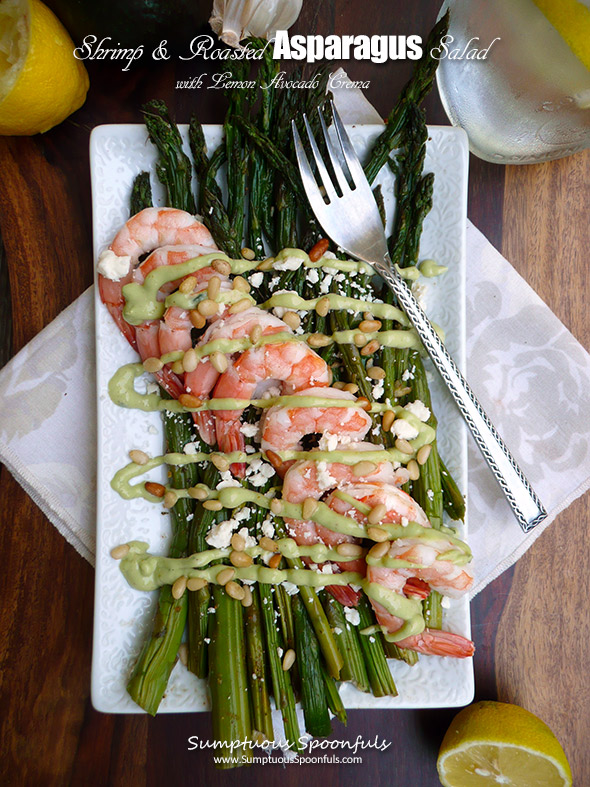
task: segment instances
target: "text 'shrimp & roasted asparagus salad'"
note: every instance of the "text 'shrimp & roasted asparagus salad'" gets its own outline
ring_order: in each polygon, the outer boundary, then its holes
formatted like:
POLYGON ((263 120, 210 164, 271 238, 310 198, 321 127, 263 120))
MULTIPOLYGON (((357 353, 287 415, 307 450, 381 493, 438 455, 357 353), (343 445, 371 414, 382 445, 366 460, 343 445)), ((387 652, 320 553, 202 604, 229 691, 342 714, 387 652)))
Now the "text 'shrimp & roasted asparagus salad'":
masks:
MULTIPOLYGON (((241 761, 252 758, 252 744, 269 745, 280 736, 272 721, 272 701, 282 716, 285 740, 294 753, 301 749, 302 732, 295 705, 301 702, 305 731, 316 738, 331 734, 331 716, 347 721, 339 687, 344 681, 376 697, 396 694, 395 660, 414 666, 419 657, 469 658, 473 653, 472 641, 445 628, 444 608, 469 591, 471 552, 463 537, 464 499, 437 450, 437 428, 420 341, 391 294, 367 264, 346 258, 321 232, 308 207, 296 167, 290 125, 304 114, 318 124, 316 109, 329 107, 328 67, 312 74, 315 88, 269 87, 281 67, 267 48, 255 66, 240 59, 223 64, 237 82, 254 80, 255 86, 229 90, 222 144, 208 151, 203 129, 195 116, 189 126, 190 158, 164 104, 154 100, 144 107, 147 130, 159 153, 155 173, 166 191, 163 205, 152 206, 151 172, 138 173, 131 193, 130 216, 98 258, 99 309, 106 307, 140 360, 121 366, 108 383, 108 396, 119 407, 162 412, 166 446, 161 456, 151 456, 136 445, 125 445, 131 462, 117 471, 110 485, 125 501, 140 497, 169 513, 171 536, 167 553, 129 533, 126 542, 108 545, 126 581, 139 592, 159 590, 156 613, 126 686, 133 701, 150 714, 156 714, 175 664, 208 681, 215 741, 241 761), (149 479, 150 471, 166 466, 167 484, 149 479)), ((396 204, 389 252, 410 286, 447 270, 433 260, 419 260, 422 223, 432 204, 434 176, 423 172, 427 132, 420 103, 431 86, 437 62, 429 54, 446 30, 446 17, 436 25, 411 78, 364 163, 370 183, 385 166, 394 172, 396 204)), ((383 193, 373 191, 386 221, 383 193)), ((266 42, 250 38, 248 47, 263 49, 266 42)))

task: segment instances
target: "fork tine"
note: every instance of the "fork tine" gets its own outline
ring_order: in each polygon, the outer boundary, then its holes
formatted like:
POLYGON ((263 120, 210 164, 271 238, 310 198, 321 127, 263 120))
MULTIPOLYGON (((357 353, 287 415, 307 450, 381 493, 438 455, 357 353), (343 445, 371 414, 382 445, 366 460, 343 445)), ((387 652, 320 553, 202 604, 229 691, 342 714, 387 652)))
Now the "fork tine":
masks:
POLYGON ((299 133, 295 122, 293 119, 291 123, 295 146, 295 151, 303 184, 311 204, 312 200, 311 192, 313 189, 313 194, 323 202, 323 198, 317 185, 313 171, 306 153, 299 133))
POLYGON ((320 178, 330 202, 334 202, 338 197, 331 178, 322 158, 314 136, 306 115, 307 114, 303 114, 303 120, 306 129, 312 152, 320 178))
POLYGON ((321 127, 323 134, 328 154, 338 183, 343 194, 347 193, 350 189, 341 161, 342 156, 339 156, 330 137, 329 136, 328 131, 321 109, 318 107, 317 109, 321 127))
POLYGON ((345 160, 353 180, 356 185, 363 182, 365 178, 364 172, 357 155, 347 134, 341 119, 332 101, 331 105, 334 123, 342 151, 345 160))

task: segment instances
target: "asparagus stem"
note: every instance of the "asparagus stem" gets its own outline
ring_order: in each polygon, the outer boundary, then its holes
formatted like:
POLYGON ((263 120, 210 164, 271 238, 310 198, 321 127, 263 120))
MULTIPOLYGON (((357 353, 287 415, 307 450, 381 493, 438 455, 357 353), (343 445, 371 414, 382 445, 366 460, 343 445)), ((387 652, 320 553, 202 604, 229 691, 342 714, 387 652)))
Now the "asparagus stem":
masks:
POLYGON ((264 740, 273 741, 274 737, 272 718, 267 681, 265 658, 265 649, 262 634, 262 622, 259 596, 255 586, 252 590, 252 605, 245 609, 245 623, 247 658, 247 669, 252 715, 253 732, 254 738, 259 732, 264 740))
POLYGON ((443 494, 443 505, 444 509, 451 519, 457 521, 463 521, 465 516, 465 500, 458 487, 442 459, 439 455, 439 460, 441 471, 441 482, 443 494))
POLYGON ((159 158, 156 164, 156 171, 159 179, 166 189, 168 198, 166 204, 195 214, 196 210, 194 198, 191 189, 191 161, 182 149, 182 141, 177 128, 171 119, 166 105, 161 100, 152 100, 143 106, 146 126, 151 140, 158 149, 159 153, 159 158))
MULTIPOLYGON (((387 662, 383 644, 383 638, 379 633, 368 636, 362 635, 358 636, 363 654, 371 689, 374 696, 379 697, 388 695, 397 696, 397 690, 387 662)), ((363 595, 357 608, 360 616, 360 629, 375 625, 375 618, 369 600, 363 595)))
POLYGON ((209 678, 208 682, 213 711, 212 715, 214 739, 223 743, 217 753, 222 757, 226 760, 216 766, 224 769, 236 767, 248 763, 252 757, 252 749, 248 746, 235 746, 235 742, 251 740, 250 710, 248 700, 248 689, 246 675, 246 658, 243 631, 242 606, 240 602, 230 597, 221 586, 213 586, 212 595, 216 611, 212 618, 211 642, 209 646, 210 656, 209 678), (229 746, 234 743, 233 751, 229 746))
POLYGON ((336 638, 339 649, 343 657, 343 664, 341 675, 342 681, 350 681, 361 691, 366 692, 370 690, 369 682, 356 627, 351 626, 346 619, 342 605, 329 594, 325 594, 323 604, 326 615, 333 631, 338 630, 336 638))
POLYGON ((328 704, 330 710, 342 724, 347 725, 347 714, 338 689, 338 684, 328 673, 324 664, 321 664, 324 681, 324 685, 328 704))
POLYGON ((296 594, 292 599, 292 604, 296 633, 296 648, 297 660, 301 677, 301 702, 304 714, 306 730, 315 737, 324 737, 330 734, 331 728, 328 705, 328 699, 326 695, 319 646, 302 600, 296 594))

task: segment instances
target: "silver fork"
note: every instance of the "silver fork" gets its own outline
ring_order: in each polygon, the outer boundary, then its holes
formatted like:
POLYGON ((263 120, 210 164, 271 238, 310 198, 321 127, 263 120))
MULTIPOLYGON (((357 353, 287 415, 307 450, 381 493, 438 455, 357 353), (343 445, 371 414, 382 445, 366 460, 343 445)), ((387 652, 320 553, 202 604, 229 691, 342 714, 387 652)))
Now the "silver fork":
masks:
POLYGON ((388 252, 386 239, 377 205, 358 158, 336 110, 332 104, 337 146, 329 134, 320 111, 320 123, 336 183, 332 178, 323 160, 306 116, 303 117, 319 180, 325 191, 325 198, 320 190, 294 122, 292 124, 296 154, 304 187, 314 214, 329 237, 344 250, 355 258, 368 262, 390 287, 411 322, 464 417, 478 445, 503 491, 523 531, 528 532, 548 516, 546 512, 522 471, 477 399, 407 285, 393 266, 388 252), (346 164, 350 176, 351 186, 342 163, 346 164))

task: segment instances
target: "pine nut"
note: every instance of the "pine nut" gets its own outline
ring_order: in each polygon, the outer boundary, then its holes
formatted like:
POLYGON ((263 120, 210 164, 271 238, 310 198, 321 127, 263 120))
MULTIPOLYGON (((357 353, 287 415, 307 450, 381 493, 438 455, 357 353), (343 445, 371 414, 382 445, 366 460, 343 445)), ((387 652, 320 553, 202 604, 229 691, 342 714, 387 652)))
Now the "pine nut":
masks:
POLYGON ((272 539, 264 535, 259 541, 259 545, 261 549, 275 553, 279 552, 279 548, 276 542, 272 539))
POLYGON ((350 393, 355 394, 358 392, 359 388, 357 384, 353 383, 348 383, 343 386, 343 390, 350 393))
POLYGON ((369 527, 367 530, 367 536, 372 540, 376 542, 383 542, 388 540, 388 535, 387 531, 382 528, 378 527, 369 527))
POLYGON ((286 311, 282 318, 283 320, 290 328, 294 330, 299 327, 301 323, 301 319, 297 313, 293 311, 286 311))
POLYGON ((377 470, 377 466, 375 463, 368 461, 360 461, 353 466, 352 470, 353 474, 357 477, 362 477, 367 476, 373 473, 377 470))
POLYGON ((187 580, 187 589, 190 591, 197 591, 207 586, 207 580, 203 578, 191 578, 187 580))
POLYGON ((250 339, 253 344, 255 344, 259 341, 262 336, 262 329, 261 325, 257 324, 251 329, 250 334, 250 339))
POLYGON ((353 337, 353 343, 358 347, 364 347, 367 343, 368 341, 366 337, 363 333, 356 333, 353 337))
POLYGON ((258 266, 257 264, 256 270, 261 271, 267 271, 273 268, 274 261, 274 257, 270 257, 263 260, 258 266))
POLYGON ((218 276, 214 276, 209 279, 207 287, 207 294, 209 299, 215 301, 220 292, 221 284, 221 280, 218 276))
POLYGON ((329 240, 326 238, 322 238, 312 247, 309 253, 309 257, 311 262, 316 262, 320 260, 325 254, 329 247, 329 240))
POLYGON ((278 554, 274 554, 270 559, 268 564, 271 569, 277 569, 281 561, 282 557, 282 556, 279 552, 278 554))
POLYGON ((337 381, 333 383, 332 387, 339 390, 344 390, 347 384, 342 381, 337 381))
POLYGON ((186 590, 187 586, 187 576, 181 576, 173 583, 171 592, 173 597, 178 600, 183 596, 186 590))
POLYGON ((372 546, 367 555, 367 557, 375 559, 380 559, 385 556, 388 552, 390 547, 390 542, 387 540, 376 544, 372 546))
POLYGON ((403 387, 398 387, 394 388, 394 398, 400 398, 407 395, 407 394, 411 393, 411 388, 407 386, 403 387))
POLYGON ((197 305, 197 309, 200 314, 205 317, 209 317, 213 315, 218 313, 219 307, 216 301, 207 298, 203 300, 197 305))
POLYGON ((211 266, 215 271, 224 276, 229 276, 231 273, 231 264, 224 260, 220 259, 216 259, 212 261, 211 266))
POLYGON ((377 525, 382 521, 385 516, 387 512, 387 508, 384 504, 380 503, 373 507, 367 516, 368 522, 372 525, 377 525))
POLYGON ((229 596, 237 600, 242 601, 244 597, 244 592, 243 587, 236 582, 232 580, 225 584, 225 590, 229 596))
POLYGON ((364 312, 363 315, 363 319, 366 320, 372 321, 375 319, 372 313, 370 312, 364 312))
POLYGON ((210 460, 217 469, 221 472, 226 472, 230 466, 230 462, 224 454, 216 453, 212 453, 210 456, 210 460))
POLYGON ((365 319, 358 325, 359 329, 364 333, 370 333, 380 330, 382 323, 378 320, 371 320, 365 319))
POLYGON ((130 549, 129 544, 122 544, 113 548, 110 552, 111 557, 114 559, 119 560, 125 557, 129 553, 130 549))
POLYGON ((247 567, 252 565, 253 561, 252 557, 247 553, 243 551, 233 550, 230 554, 229 559, 232 564, 236 567, 247 567))
POLYGON ((251 286, 247 280, 241 276, 236 276, 233 280, 233 289, 236 290, 247 293, 249 293, 251 286))
POLYGON ((307 341, 310 347, 314 348, 318 348, 325 347, 331 344, 333 340, 329 337, 324 334, 320 333, 315 333, 317 334, 312 334, 308 337, 307 341))
POLYGON ((190 321, 194 328, 198 329, 202 329, 206 324, 206 320, 204 316, 199 313, 197 309, 189 310, 189 317, 190 321))
POLYGON ((186 643, 181 643, 178 650, 178 657, 181 663, 186 667, 188 663, 188 647, 186 643))
POLYGON ((340 555, 350 557, 359 557, 363 555, 364 551, 360 545, 348 542, 337 545, 336 550, 340 555))
POLYGON ((179 396, 178 400, 184 408, 192 409, 199 408, 202 404, 202 400, 194 395, 186 393, 184 393, 179 396))
POLYGON ((285 652, 282 663, 282 667, 283 671, 287 671, 291 669, 291 668, 295 662, 296 658, 296 654, 294 650, 290 648, 285 652))
MULTIPOLYGON (((283 464, 282 460, 278 454, 271 450, 267 450, 266 453, 266 458, 272 465, 275 469, 279 469, 283 464)), ((280 513, 279 511, 274 513, 280 513)))
POLYGON ((197 367, 199 363, 199 359, 194 349, 191 348, 185 352, 182 361, 184 372, 189 373, 194 371, 197 367))
POLYGON ((238 301, 231 305, 229 309, 229 314, 235 314, 240 313, 251 307, 252 303, 249 299, 245 298, 238 301))
POLYGON ((234 533, 231 538, 230 542, 233 549, 237 551, 243 551, 246 546, 246 542, 243 536, 238 533, 234 533))
POLYGON ((247 247, 243 247, 241 251, 242 257, 247 260, 252 261, 254 260, 256 256, 255 252, 251 249, 247 247))
POLYGON ((182 363, 182 361, 178 360, 173 362, 170 366, 171 370, 175 373, 174 374, 180 375, 184 373, 184 369, 182 363))
POLYGON ((386 432, 390 431, 396 416, 394 411, 388 410, 383 414, 382 419, 382 431, 386 432))
POLYGON ((150 373, 154 373, 160 371, 163 367, 163 362, 159 358, 155 357, 150 357, 143 361, 143 367, 146 371, 150 373))
POLYGON ((426 444, 419 449, 416 458, 419 465, 424 465, 428 459, 430 455, 432 448, 432 444, 426 444))
POLYGON ((155 482, 151 482, 147 481, 149 482, 145 482, 144 487, 147 492, 159 498, 163 497, 166 493, 166 487, 159 483, 155 482))
POLYGON ((248 585, 243 585, 244 596, 241 601, 243 607, 249 607, 253 604, 252 591, 248 585))
POLYGON ((215 351, 210 354, 209 359, 211 363, 215 370, 222 374, 227 370, 228 366, 228 362, 227 358, 223 352, 215 351))
POLYGON ((282 513, 284 508, 283 502, 278 499, 273 499, 270 504, 270 508, 273 513, 278 515, 282 513))
POLYGON ((216 580, 219 585, 224 585, 233 579, 235 575, 235 569, 230 567, 226 567, 221 569, 216 576, 216 580))
POLYGON ((318 315, 324 317, 327 315, 330 309, 330 301, 328 297, 323 297, 316 303, 315 310, 318 315))
POLYGON ((136 449, 134 449, 129 452, 129 456, 132 462, 138 465, 146 465, 149 461, 149 456, 143 451, 136 449))
POLYGON ((203 487, 199 486, 190 487, 187 491, 190 497, 200 501, 205 500, 208 496, 209 490, 203 487))
POLYGON ((419 466, 416 460, 412 459, 407 464, 407 468, 409 475, 410 480, 415 481, 420 477, 420 471, 419 466))
POLYGON ((177 493, 169 489, 164 496, 163 503, 166 508, 172 508, 176 503, 178 499, 177 493))
POLYGON ((214 511, 220 511, 223 507, 220 501, 216 499, 210 500, 204 500, 202 504, 203 508, 207 510, 214 511))
POLYGON ((194 290, 197 285, 197 278, 194 276, 189 276, 183 280, 179 286, 179 291, 184 294, 189 294, 194 290))
POLYGON ((373 339, 360 350, 360 354, 363 356, 367 356, 371 355, 376 352, 380 349, 380 343, 375 339, 373 339))
POLYGON ((378 366, 372 366, 367 369, 367 373, 370 378, 374 380, 380 380, 385 379, 386 375, 385 371, 382 367, 378 366))
POLYGON ((371 404, 369 401, 366 397, 360 397, 356 399, 356 404, 366 411, 370 411, 371 409, 371 404))
POLYGON ((302 507, 302 514, 304 519, 310 519, 317 510, 319 506, 319 504, 317 500, 308 497, 304 501, 302 507))
POLYGON ((394 445, 396 449, 405 454, 410 455, 414 454, 414 449, 412 445, 406 439, 400 438, 396 438, 394 445))

